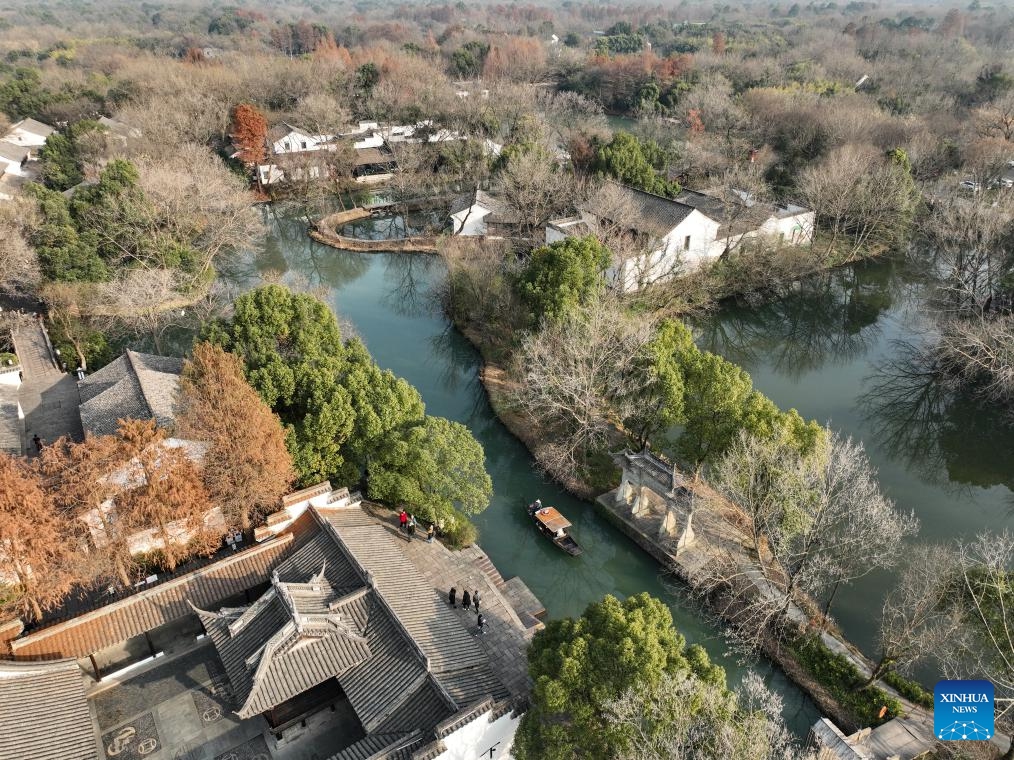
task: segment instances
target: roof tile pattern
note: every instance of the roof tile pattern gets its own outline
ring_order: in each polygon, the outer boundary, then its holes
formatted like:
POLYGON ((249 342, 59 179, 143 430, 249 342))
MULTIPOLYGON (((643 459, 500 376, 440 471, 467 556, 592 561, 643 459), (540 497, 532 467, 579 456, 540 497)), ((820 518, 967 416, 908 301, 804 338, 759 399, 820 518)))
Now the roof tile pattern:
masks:
POLYGON ((19 658, 53 658, 66 657, 81 658, 194 612, 189 602, 202 607, 208 607, 263 583, 270 571, 293 548, 294 534, 286 534, 263 544, 252 547, 208 566, 168 581, 70 620, 37 630, 11 642, 12 652, 19 658))
POLYGON ((362 592, 339 597, 321 572, 305 583, 284 583, 275 576, 272 587, 250 608, 226 609, 218 613, 198 612, 218 651, 241 704, 236 713, 244 719, 262 713, 346 671, 370 657, 371 651, 362 630, 355 621, 350 608, 361 607, 362 592))
POLYGON ((606 219, 641 233, 661 237, 668 234, 695 210, 692 206, 674 200, 609 181, 604 184, 601 190, 587 201, 583 208, 594 216, 606 219), (611 219, 621 207, 626 217, 621 220, 611 219))
POLYGON ((85 695, 82 671, 74 660, 48 663, 26 663, 0 662, 0 757, 21 760, 97 760, 95 730, 85 695))
POLYGON ((95 435, 108 435, 116 432, 119 419, 155 419, 159 426, 166 426, 173 421, 180 374, 182 370, 182 359, 144 354, 128 350, 123 355, 79 383, 79 391, 82 403, 80 409, 82 424, 86 432, 95 435))

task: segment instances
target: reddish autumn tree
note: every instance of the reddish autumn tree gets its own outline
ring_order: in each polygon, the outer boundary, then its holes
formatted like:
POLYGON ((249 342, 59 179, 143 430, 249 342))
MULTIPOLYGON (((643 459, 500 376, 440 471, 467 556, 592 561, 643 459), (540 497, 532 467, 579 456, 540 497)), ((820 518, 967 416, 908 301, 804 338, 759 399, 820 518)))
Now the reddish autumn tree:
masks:
POLYGON ((164 430, 156 428, 154 420, 122 420, 118 435, 120 442, 121 458, 126 464, 113 476, 124 485, 114 499, 117 521, 131 527, 129 544, 135 549, 143 542, 138 539, 140 531, 150 531, 152 542, 157 548, 157 563, 169 571, 193 556, 211 554, 221 543, 221 533, 213 530, 207 523, 206 518, 212 505, 202 481, 200 467, 192 460, 187 446, 176 446, 167 441, 164 430))
POLYGON ((72 536, 88 549, 87 561, 81 562, 81 572, 90 578, 115 579, 126 585, 130 583, 133 566, 122 525, 116 521, 115 514, 106 506, 117 492, 117 487, 110 475, 120 463, 117 440, 112 436, 88 436, 84 442, 74 442, 65 437, 44 448, 40 460, 40 468, 48 491, 52 494, 54 505, 62 517, 65 535, 72 536))
POLYGON ((203 480, 213 502, 221 508, 228 524, 247 529, 255 519, 272 512, 295 478, 290 455, 286 447, 284 430, 279 419, 246 381, 242 361, 239 357, 209 343, 199 343, 186 363, 180 385, 180 411, 177 417, 177 433, 182 437, 210 444, 203 461, 203 480))
POLYGON ((713 52, 718 55, 724 55, 726 48, 726 37, 722 31, 716 31, 713 35, 712 42, 713 52))
POLYGON ((246 103, 242 103, 235 106, 232 110, 232 120, 231 135, 233 142, 237 149, 237 158, 245 165, 249 166, 261 163, 265 160, 266 154, 267 122, 262 113, 255 107, 246 103))
POLYGON ((73 554, 67 531, 37 472, 23 460, 0 452, 0 608, 4 613, 25 616, 38 621, 45 610, 56 606, 71 590, 74 579, 69 567, 73 554))

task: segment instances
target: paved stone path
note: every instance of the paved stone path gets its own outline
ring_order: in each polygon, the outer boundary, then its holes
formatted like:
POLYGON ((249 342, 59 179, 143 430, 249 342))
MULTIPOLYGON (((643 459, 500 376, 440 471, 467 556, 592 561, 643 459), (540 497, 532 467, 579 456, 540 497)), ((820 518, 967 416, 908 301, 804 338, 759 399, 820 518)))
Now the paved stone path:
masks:
POLYGON ((26 448, 30 456, 35 456, 35 448, 32 444, 33 436, 38 435, 46 445, 66 434, 77 440, 82 440, 83 434, 79 413, 80 399, 76 381, 73 376, 62 371, 57 366, 51 353, 41 323, 34 321, 18 327, 14 334, 15 348, 23 369, 24 377, 19 392, 19 400, 25 415, 26 448))

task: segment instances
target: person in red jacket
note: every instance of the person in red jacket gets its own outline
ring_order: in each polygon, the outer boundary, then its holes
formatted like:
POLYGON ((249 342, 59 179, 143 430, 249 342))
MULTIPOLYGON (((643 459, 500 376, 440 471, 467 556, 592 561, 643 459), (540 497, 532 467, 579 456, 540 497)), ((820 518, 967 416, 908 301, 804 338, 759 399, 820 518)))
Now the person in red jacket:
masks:
POLYGON ((403 533, 407 530, 407 526, 409 518, 407 512, 403 509, 399 515, 399 520, 400 529, 403 533))

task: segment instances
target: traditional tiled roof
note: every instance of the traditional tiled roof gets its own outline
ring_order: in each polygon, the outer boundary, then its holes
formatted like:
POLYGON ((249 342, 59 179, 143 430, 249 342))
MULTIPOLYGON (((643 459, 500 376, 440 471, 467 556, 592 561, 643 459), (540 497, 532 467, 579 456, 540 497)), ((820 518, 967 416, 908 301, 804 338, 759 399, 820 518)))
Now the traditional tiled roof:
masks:
POLYGON ((6 159, 10 162, 20 163, 31 154, 32 148, 29 146, 22 146, 2 140, 0 140, 0 158, 6 159))
POLYGON ((362 166, 382 164, 393 164, 395 161, 394 155, 386 149, 374 147, 356 149, 355 154, 355 166, 359 167, 362 166))
POLYGON ((82 671, 74 659, 48 663, 20 663, 0 661, 0 757, 21 760, 95 760, 97 756, 94 725, 86 699, 82 671))
POLYGON ((66 657, 81 658, 193 613, 190 603, 207 608, 262 584, 270 574, 271 569, 293 549, 295 535, 288 532, 263 544, 253 546, 199 569, 172 579, 68 620, 37 629, 11 642, 10 646, 14 656, 21 659, 36 658, 42 659, 66 657))
POLYGON ((613 182, 607 182, 599 192, 595 194, 584 204, 583 209, 594 216, 605 219, 640 233, 661 237, 667 234, 689 216, 695 210, 692 206, 667 198, 613 182), (623 220, 610 218, 617 210, 613 199, 619 196, 630 208, 623 208, 624 216, 623 220))
POLYGON ((481 189, 477 188, 469 192, 456 197, 451 203, 450 212, 453 215, 477 205, 489 210, 490 214, 486 218, 488 222, 496 223, 497 222, 506 224, 516 220, 516 214, 500 199, 481 189))
POLYGON ((57 130, 51 126, 31 118, 26 118, 10 126, 10 132, 19 129, 43 137, 48 137, 57 130))
POLYGON ((318 522, 320 531, 274 570, 272 588, 250 607, 200 613, 225 665, 237 697, 237 713, 243 717, 266 711, 332 677, 337 679, 366 733, 401 738, 415 731, 427 732, 462 708, 490 696, 500 700, 510 696, 470 633, 436 593, 418 578, 417 572, 389 531, 356 505, 312 507, 310 512, 318 522))
POLYGON ((363 617, 360 608, 369 605, 362 600, 369 590, 364 589, 342 596, 336 593, 325 577, 322 570, 305 583, 285 583, 275 578, 271 588, 249 607, 223 610, 217 613, 199 612, 206 629, 215 643, 241 706, 236 713, 245 719, 266 711, 329 679, 344 673, 372 655, 366 638, 354 619, 363 617))
POLYGON ((182 372, 182 359, 144 354, 129 350, 123 355, 79 383, 79 391, 81 399, 80 414, 85 431, 94 435, 104 435, 116 433, 119 419, 155 419, 159 426, 168 426, 173 420, 180 373, 182 372))

